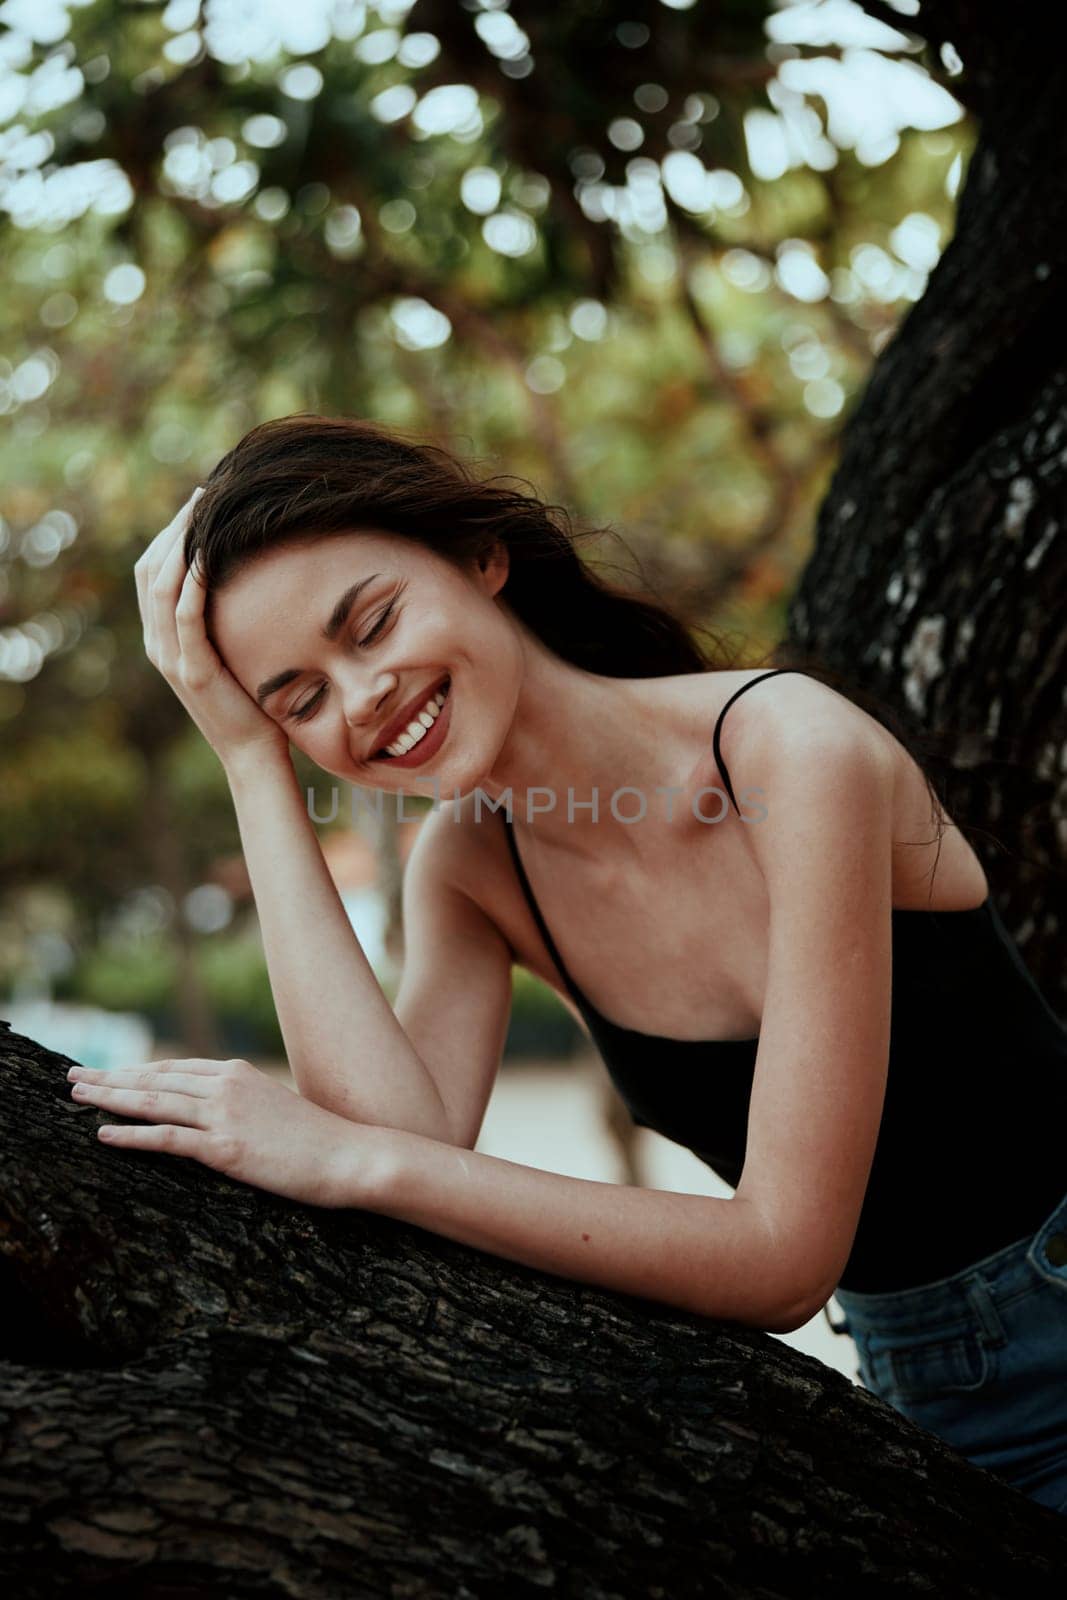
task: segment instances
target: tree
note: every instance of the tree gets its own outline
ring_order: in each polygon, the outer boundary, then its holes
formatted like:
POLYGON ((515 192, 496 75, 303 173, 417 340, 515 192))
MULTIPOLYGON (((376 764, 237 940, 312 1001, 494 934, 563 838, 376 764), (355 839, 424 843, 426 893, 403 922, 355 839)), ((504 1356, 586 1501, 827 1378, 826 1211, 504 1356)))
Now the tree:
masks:
POLYGON ((759 1331, 552 1278, 371 1213, 301 1207, 174 1157, 109 1151, 94 1138, 104 1114, 70 1101, 65 1058, 0 1030, 0 1243, 6 1292, 0 1577, 18 1600, 92 1589, 137 1600, 216 1595, 341 1600, 359 1596, 482 1597, 547 1592, 606 1597, 948 1595, 984 1600, 1060 1595, 1067 1556, 1067 1520, 983 1471, 834 1370, 759 1331))
MULTIPOLYGON (((1067 805, 1067 459, 1063 446, 1067 399, 1067 351, 1060 327, 1067 263, 1067 129, 1062 114, 1063 75, 1050 71, 1037 39, 1006 7, 958 2, 925 7, 963 54, 982 129, 959 200, 956 230, 925 290, 882 353, 843 432, 840 464, 819 511, 815 547, 788 609, 788 643, 811 650, 892 704, 912 730, 941 739, 960 818, 995 828, 977 843, 999 909, 1050 1004, 1067 1018, 1067 922, 1063 919, 1067 805), (989 837, 1005 847, 1003 859, 991 853, 989 837)), ((1049 24, 1059 38, 1063 18, 1049 24)))
MULTIPOLYGON (((874 348, 925 282, 925 272, 891 255, 899 219, 919 213, 938 239, 951 229, 951 172, 970 147, 966 73, 949 71, 904 18, 876 26, 871 51, 886 73, 937 98, 936 115, 908 122, 874 155, 828 139, 831 107, 778 81, 784 71, 842 57, 840 43, 769 43, 767 0, 674 8, 647 0, 564 7, 393 3, 252 9, 247 27, 227 25, 225 8, 92 1, 58 11, 24 6, 5 19, 0 60, 0 243, 6 270, 0 317, 0 723, 0 792, 11 809, 0 832, 0 873, 16 924, 25 892, 43 878, 76 903, 79 954, 102 936, 116 898, 165 879, 179 902, 238 841, 226 784, 199 771, 184 711, 144 654, 132 570, 147 541, 253 422, 295 410, 337 410, 416 427, 528 477, 591 519, 621 523, 649 581, 696 622, 733 622, 768 645, 781 629, 784 602, 836 442, 837 410, 866 374, 874 348), (795 142, 779 175, 752 170, 745 124, 755 112, 795 142), (158 857, 160 773, 185 793, 185 823, 158 857), (833 289, 805 299, 792 292, 784 268, 795 258, 833 289), (858 248, 875 253, 888 276, 867 281, 849 267, 858 248), (825 363, 820 409, 810 406, 810 362, 825 363)), ((183 1032, 206 1036, 205 1007, 190 985, 183 1032)), ((0 983, 17 968, 0 933, 0 983)), ((173 941, 194 941, 178 904, 173 941)))

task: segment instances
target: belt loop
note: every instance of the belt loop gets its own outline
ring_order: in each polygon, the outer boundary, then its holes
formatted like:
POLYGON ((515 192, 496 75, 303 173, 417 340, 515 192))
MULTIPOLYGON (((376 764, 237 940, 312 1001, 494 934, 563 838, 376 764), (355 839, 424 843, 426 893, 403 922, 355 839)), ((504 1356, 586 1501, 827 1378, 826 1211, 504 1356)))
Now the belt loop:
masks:
POLYGON ((846 1316, 839 1325, 834 1322, 830 1313, 829 1302, 823 1305, 823 1313, 831 1330, 835 1334, 850 1333, 850 1324, 846 1316))
POLYGON ((980 1275, 969 1280, 967 1287, 967 1295, 971 1305, 980 1323, 987 1342, 992 1347, 1002 1347, 1007 1341, 1006 1332, 987 1283, 980 1275))

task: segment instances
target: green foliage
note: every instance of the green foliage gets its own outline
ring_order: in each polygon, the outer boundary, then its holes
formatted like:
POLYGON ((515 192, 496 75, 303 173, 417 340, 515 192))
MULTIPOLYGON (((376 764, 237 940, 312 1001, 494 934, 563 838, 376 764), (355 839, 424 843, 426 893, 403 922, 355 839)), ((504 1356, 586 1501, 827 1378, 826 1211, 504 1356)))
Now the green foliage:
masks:
MULTIPOLYGON (((56 997, 116 1011, 138 1013, 149 1018, 159 1036, 181 1037, 177 1004, 178 964, 173 940, 158 936, 135 939, 116 939, 93 947, 59 986, 56 997)), ((284 1056, 285 1048, 279 1027, 264 954, 258 937, 245 934, 213 935, 197 942, 196 963, 231 1054, 284 1056)), ((569 1056, 581 1042, 581 1030, 554 992, 539 979, 517 967, 513 971, 513 1002, 505 1053, 506 1058, 569 1056)), ((382 981, 389 1001, 395 1000, 396 982, 382 981)))
POLYGON ((570 1056, 582 1042, 583 1033, 569 1011, 550 987, 524 969, 516 967, 513 971, 512 1008, 505 1048, 505 1059, 535 1056, 545 1058, 570 1056))
MULTIPOLYGON (((148 1017, 159 1035, 181 1037, 178 996, 178 959, 173 940, 158 937, 103 942, 89 951, 63 984, 62 997, 112 1010, 135 1012, 148 1017)), ((215 935, 197 942, 195 962, 231 1053, 257 1053, 270 1056, 284 1055, 264 954, 257 938, 246 935, 215 935)))
POLYGON ((709 600, 694 619, 766 648, 777 636, 849 405, 952 233, 955 191, 975 130, 946 93, 960 86, 913 29, 871 47, 912 93, 941 84, 943 114, 907 121, 874 153, 839 139, 826 97, 785 88, 788 64, 818 63, 821 46, 771 44, 780 8, 766 0, 637 9, 622 1, 548 9, 523 49, 487 44, 478 9, 379 3, 332 9, 322 46, 293 55, 277 42, 242 60, 258 29, 233 31, 231 60, 212 56, 213 35, 168 6, 124 7, 95 0, 70 8, 65 39, 8 21, 0 81, 0 246, 5 264, 0 329, 0 864, 7 885, 60 882, 83 913, 161 876, 144 798, 147 768, 165 772, 180 872, 190 889, 240 845, 222 769, 145 653, 133 571, 136 559, 219 457, 259 420, 302 410, 348 412, 418 429, 532 485, 592 522, 615 524, 661 596, 687 609, 694 587, 709 600), (773 119, 789 161, 775 177, 754 156, 752 113, 773 119), (697 186, 692 204, 672 180, 680 157, 697 186), (810 260, 809 288, 787 270, 799 254, 810 260), (447 94, 467 104, 449 121, 447 94))
POLYGON ((278 1022, 265 959, 259 940, 245 936, 222 939, 216 936, 202 944, 198 953, 209 999, 213 1002, 220 1025, 237 1041, 231 1053, 243 1055, 255 1051, 275 1056, 286 1054, 278 1022))
POLYGON ((176 980, 176 957, 171 943, 158 938, 98 944, 89 951, 65 980, 59 992, 63 999, 95 1005, 108 1010, 135 1012, 154 1017, 163 1017, 172 1001, 176 980))
POLYGON ((85 892, 101 867, 110 868, 114 883, 123 851, 128 853, 131 831, 143 791, 143 765, 135 749, 117 747, 93 729, 71 726, 62 732, 46 732, 6 751, 0 760, 3 826, 0 830, 0 876, 10 881, 48 875, 66 883, 71 890, 85 892))

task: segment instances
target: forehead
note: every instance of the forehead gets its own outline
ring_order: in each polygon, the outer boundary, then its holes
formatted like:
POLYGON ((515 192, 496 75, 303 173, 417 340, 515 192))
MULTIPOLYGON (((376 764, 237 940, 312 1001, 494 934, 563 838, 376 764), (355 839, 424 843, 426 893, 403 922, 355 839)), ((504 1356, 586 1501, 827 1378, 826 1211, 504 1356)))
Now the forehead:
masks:
POLYGON ((298 665, 300 658, 325 647, 320 632, 342 592, 352 584, 378 575, 361 593, 356 609, 387 593, 389 582, 400 576, 410 579, 420 565, 432 559, 432 554, 410 540, 388 534, 363 532, 304 541, 263 553, 212 598, 210 632, 225 660, 240 677, 298 665))

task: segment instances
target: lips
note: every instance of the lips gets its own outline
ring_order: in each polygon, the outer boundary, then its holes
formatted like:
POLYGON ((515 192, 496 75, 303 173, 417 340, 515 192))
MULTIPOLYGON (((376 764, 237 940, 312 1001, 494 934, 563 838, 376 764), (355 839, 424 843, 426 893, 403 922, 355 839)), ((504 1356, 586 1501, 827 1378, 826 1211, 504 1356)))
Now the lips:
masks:
POLYGON ((431 696, 437 693, 449 680, 449 674, 445 673, 432 683, 401 710, 383 729, 378 744, 371 750, 371 759, 377 757, 385 751, 385 747, 394 742, 399 735, 421 710, 431 696))

